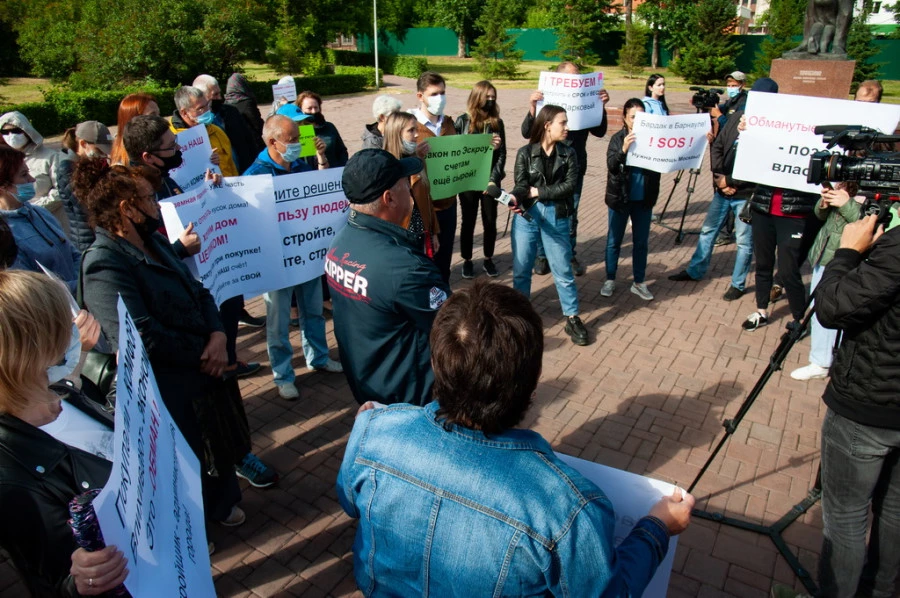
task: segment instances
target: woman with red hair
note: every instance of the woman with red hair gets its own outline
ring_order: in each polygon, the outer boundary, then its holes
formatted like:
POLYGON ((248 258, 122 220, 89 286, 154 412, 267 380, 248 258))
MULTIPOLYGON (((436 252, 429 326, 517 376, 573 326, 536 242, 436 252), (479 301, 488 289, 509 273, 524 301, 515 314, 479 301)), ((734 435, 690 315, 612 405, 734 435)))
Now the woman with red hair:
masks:
POLYGON ((121 102, 118 109, 117 126, 117 132, 110 157, 110 164, 128 164, 128 157, 122 142, 122 133, 125 125, 136 115, 147 115, 160 116, 160 110, 154 96, 144 93, 128 94, 121 102))

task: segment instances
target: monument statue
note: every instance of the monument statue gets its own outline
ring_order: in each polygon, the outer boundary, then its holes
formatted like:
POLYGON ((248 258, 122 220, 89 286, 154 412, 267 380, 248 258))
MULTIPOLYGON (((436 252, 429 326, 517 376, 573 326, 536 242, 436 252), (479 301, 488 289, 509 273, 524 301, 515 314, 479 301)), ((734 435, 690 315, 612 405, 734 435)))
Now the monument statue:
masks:
POLYGON ((852 18, 854 0, 808 0, 802 44, 786 53, 783 57, 794 59, 813 58, 808 55, 816 55, 821 58, 838 59, 846 59, 846 42, 852 18))

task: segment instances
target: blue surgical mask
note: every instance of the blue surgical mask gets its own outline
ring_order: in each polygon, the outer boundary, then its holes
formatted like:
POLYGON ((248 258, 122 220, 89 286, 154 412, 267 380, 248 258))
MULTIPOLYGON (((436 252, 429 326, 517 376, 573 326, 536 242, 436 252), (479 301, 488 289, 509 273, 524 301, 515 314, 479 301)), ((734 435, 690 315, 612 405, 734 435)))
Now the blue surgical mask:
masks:
POLYGON ((733 99, 734 98, 740 93, 741 89, 740 87, 729 87, 727 88, 726 89, 726 93, 728 97, 733 99))
POLYGON ((47 372, 48 380, 50 384, 56 383, 74 372, 80 360, 81 354, 81 347, 80 334, 73 322, 70 341, 66 351, 64 360, 59 364, 47 368, 47 372))
POLYGON ((209 125, 214 123, 215 115, 210 109, 202 114, 196 117, 198 124, 205 125, 209 125))
POLYGON ((404 139, 400 141, 402 141, 402 150, 404 155, 412 155, 416 153, 417 145, 414 141, 408 141, 404 139))
POLYGON ((287 143, 285 152, 280 154, 286 162, 291 163, 297 160, 300 156, 301 151, 301 147, 302 147, 300 143, 287 143))
POLYGON ((36 193, 34 182, 29 182, 31 183, 16 184, 16 199, 22 203, 26 203, 35 197, 36 193))

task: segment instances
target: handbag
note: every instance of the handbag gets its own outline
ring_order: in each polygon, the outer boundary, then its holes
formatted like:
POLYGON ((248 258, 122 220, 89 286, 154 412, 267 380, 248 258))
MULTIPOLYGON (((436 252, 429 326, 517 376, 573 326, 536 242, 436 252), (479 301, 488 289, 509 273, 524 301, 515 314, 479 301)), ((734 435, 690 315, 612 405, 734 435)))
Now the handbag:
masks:
MULTIPOLYGON (((117 369, 116 353, 104 353, 92 348, 85 357, 81 372, 85 393, 95 401, 106 404, 106 409, 113 413, 115 404, 115 380, 117 369)), ((84 258, 92 248, 88 248, 82 256, 81 267, 76 293, 76 300, 79 306, 84 308, 83 282, 84 278, 83 270, 84 258)), ((101 329, 101 339, 106 337, 101 329)))
POLYGON ((743 222, 747 224, 752 224, 752 214, 751 201, 747 200, 742 207, 737 217, 743 222))

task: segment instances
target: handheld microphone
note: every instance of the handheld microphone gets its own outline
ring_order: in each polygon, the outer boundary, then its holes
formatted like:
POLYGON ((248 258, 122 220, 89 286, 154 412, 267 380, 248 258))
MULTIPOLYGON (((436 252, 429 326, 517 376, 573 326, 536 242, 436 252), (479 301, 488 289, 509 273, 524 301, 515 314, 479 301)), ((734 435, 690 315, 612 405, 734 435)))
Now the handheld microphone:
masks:
MULTIPOLYGON (((510 208, 518 206, 518 202, 514 196, 504 191, 495 185, 491 184, 484 193, 498 202, 510 208)), ((534 219, 527 212, 523 211, 520 214, 526 221, 530 222, 534 219)))

